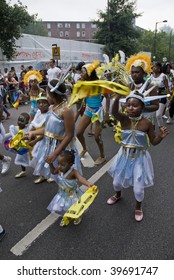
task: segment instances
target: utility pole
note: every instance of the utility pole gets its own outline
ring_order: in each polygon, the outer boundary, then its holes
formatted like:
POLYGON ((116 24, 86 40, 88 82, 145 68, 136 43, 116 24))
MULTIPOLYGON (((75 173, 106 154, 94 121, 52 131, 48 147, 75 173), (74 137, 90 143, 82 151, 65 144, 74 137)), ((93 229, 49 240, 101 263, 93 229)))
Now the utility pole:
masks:
POLYGON ((164 23, 168 21, 166 20, 164 20, 160 22, 156 22, 155 24, 155 28, 154 41, 154 52, 153 56, 156 61, 156 49, 157 37, 157 33, 158 29, 157 31, 157 26, 159 23, 163 23, 164 21, 164 23))

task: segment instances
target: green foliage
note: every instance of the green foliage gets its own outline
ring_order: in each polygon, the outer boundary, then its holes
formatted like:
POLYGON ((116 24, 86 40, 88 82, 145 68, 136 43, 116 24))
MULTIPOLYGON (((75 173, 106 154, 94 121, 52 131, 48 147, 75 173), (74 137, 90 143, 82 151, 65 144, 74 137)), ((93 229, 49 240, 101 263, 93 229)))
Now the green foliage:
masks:
POLYGON ((30 16, 27 11, 27 7, 22 5, 22 4, 19 0, 17 4, 10 6, 10 4, 7 4, 5 0, 0 0, 0 8, 1 6, 0 13, 0 47, 2 51, 3 55, 5 55, 7 59, 8 60, 12 59, 15 55, 16 47, 16 39, 19 39, 21 36, 21 28, 25 27, 26 26, 30 23, 34 21, 35 17, 35 15, 30 16))
POLYGON ((95 37, 98 41, 98 43, 105 44, 105 52, 111 57, 115 56, 119 49, 120 50, 124 51, 128 57, 132 53, 136 50, 135 42, 140 35, 140 32, 135 28, 134 24, 135 20, 140 14, 134 13, 136 1, 124 0, 110 0, 107 7, 106 12, 99 11, 98 14, 99 19, 93 22, 98 25, 98 30, 96 33, 95 37))
POLYGON ((31 23, 27 26, 26 27, 21 29, 22 33, 27 34, 38 35, 42 36, 46 36, 48 35, 47 30, 46 30, 44 25, 42 21, 40 20, 36 21, 35 21, 31 23))
POLYGON ((136 41, 137 48, 137 52, 142 51, 151 52, 152 58, 152 60, 157 60, 162 62, 164 57, 166 57, 169 62, 172 59, 174 59, 174 35, 172 34, 172 30, 168 33, 161 31, 156 33, 156 57, 154 57, 155 32, 145 30, 141 30, 140 32, 140 36, 136 41))

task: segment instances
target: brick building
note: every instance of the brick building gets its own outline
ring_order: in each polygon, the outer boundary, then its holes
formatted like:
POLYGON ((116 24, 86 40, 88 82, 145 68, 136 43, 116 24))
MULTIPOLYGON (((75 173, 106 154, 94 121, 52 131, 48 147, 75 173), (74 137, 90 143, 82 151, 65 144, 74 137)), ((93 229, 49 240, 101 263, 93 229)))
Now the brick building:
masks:
POLYGON ((95 42, 94 36, 96 32, 97 28, 95 23, 84 21, 83 22, 79 21, 75 22, 76 21, 43 21, 43 23, 45 27, 48 32, 48 36, 51 37, 63 39, 78 40, 80 41, 95 42))

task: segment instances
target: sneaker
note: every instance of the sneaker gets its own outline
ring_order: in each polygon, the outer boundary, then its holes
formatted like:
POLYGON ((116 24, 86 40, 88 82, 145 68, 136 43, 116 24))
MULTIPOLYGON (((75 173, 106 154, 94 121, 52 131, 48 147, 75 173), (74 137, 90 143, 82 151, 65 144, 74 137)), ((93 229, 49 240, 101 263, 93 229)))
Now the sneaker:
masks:
POLYGON ((36 184, 38 184, 43 182, 47 180, 47 178, 41 176, 33 182, 36 184))
POLYGON ((106 157, 99 157, 94 163, 95 165, 99 165, 105 162, 106 161, 106 157))
POLYGON ((162 117, 163 119, 167 119, 169 118, 165 115, 163 115, 162 117))
POLYGON ((3 239, 6 234, 6 232, 4 228, 3 230, 0 234, 0 241, 3 239))
POLYGON ((166 123, 171 124, 169 123, 173 123, 173 119, 170 117, 169 117, 166 122, 166 123))
POLYGON ((2 169, 1 174, 4 174, 9 170, 11 162, 11 157, 6 156, 2 161, 2 169))
POLYGON ((19 178, 24 177, 26 176, 26 172, 24 171, 22 171, 18 173, 15 175, 15 178, 19 178))

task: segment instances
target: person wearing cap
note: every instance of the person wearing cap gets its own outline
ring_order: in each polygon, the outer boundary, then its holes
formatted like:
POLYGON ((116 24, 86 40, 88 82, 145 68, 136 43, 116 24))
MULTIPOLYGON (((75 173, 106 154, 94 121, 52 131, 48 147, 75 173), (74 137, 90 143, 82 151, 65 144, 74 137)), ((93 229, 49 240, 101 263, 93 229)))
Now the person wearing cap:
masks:
MULTIPOLYGON (((47 95, 45 92, 41 92, 38 96, 36 100, 38 105, 38 109, 36 114, 34 118, 30 124, 29 130, 32 131, 40 129, 46 126, 45 125, 45 124, 47 116, 49 113, 49 105, 50 107, 48 100, 47 95)), ((35 158, 37 154, 40 143, 40 142, 43 138, 43 135, 38 135, 34 140, 30 141, 30 146, 33 146, 32 155, 33 158, 35 158)), ((35 185, 43 182, 47 180, 49 182, 51 182, 50 178, 46 178, 42 176, 41 176, 34 180, 35 185)), ((33 163, 32 164, 35 168, 35 164, 33 163)))
POLYGON ((122 95, 117 95, 113 105, 112 112, 115 118, 121 123, 122 131, 122 135, 121 146, 111 166, 108 171, 113 179, 113 187, 116 193, 107 200, 107 205, 112 205, 118 202, 122 198, 121 195, 122 190, 132 186, 136 202, 134 216, 136 221, 140 222, 143 218, 142 203, 144 199, 144 189, 154 185, 154 176, 153 167, 150 155, 147 150, 148 146, 147 137, 152 145, 157 145, 168 135, 168 131, 166 127, 161 127, 158 135, 156 135, 151 121, 143 117, 142 113, 145 105, 146 99, 142 94, 135 90, 128 95, 126 99, 126 114, 119 111, 119 101, 122 95))
POLYGON ((24 139, 28 139, 30 140, 35 139, 36 136, 41 135, 44 137, 39 143, 37 153, 32 160, 31 164, 34 168, 34 175, 46 178, 51 178, 55 179, 54 175, 52 175, 50 169, 49 164, 53 163, 56 168, 58 165, 58 156, 62 150, 67 149, 75 149, 75 167, 81 174, 81 165, 80 160, 76 146, 75 141, 75 130, 74 113, 72 109, 68 108, 67 103, 66 94, 66 87, 64 83, 64 79, 68 73, 65 73, 60 80, 53 80, 48 82, 47 93, 47 98, 50 105, 48 114, 46 118, 45 125, 44 127, 33 131, 29 131, 25 136, 24 134, 24 139))
MULTIPOLYGON (((84 132, 96 115, 101 116, 101 119, 96 119, 95 124, 95 140, 97 145, 99 149, 100 156, 96 159, 95 164, 95 165, 99 165, 106 161, 106 157, 105 156, 103 142, 101 137, 102 127, 103 121, 108 121, 109 119, 109 113, 110 99, 108 95, 103 95, 106 99, 106 111, 104 114, 104 109, 102 105, 102 97, 101 95, 95 96, 90 96, 90 92, 88 97, 86 97, 85 100, 86 108, 83 115, 77 128, 77 137, 81 143, 83 149, 80 155, 80 157, 84 157, 87 151, 86 140, 85 142, 84 132)), ((81 76, 81 80, 86 81, 93 81, 98 80, 98 77, 95 70, 98 67, 99 63, 98 61, 94 61, 93 63, 86 64, 82 67, 81 76)))

